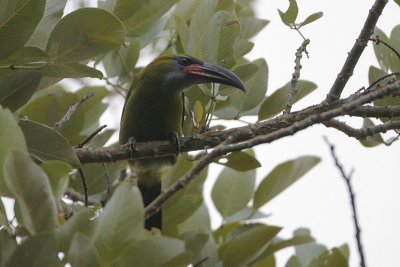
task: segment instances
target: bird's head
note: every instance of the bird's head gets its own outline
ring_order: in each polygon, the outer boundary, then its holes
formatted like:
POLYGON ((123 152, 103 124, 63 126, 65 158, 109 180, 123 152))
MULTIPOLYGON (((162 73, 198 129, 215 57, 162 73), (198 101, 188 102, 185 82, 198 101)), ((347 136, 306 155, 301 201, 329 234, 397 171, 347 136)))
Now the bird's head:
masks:
POLYGON ((143 68, 144 73, 148 73, 151 75, 156 75, 153 77, 161 77, 164 85, 163 87, 169 90, 174 90, 176 94, 181 92, 185 89, 195 84, 204 83, 218 83, 232 86, 237 88, 244 92, 245 92, 245 86, 241 79, 231 71, 218 65, 207 63, 186 55, 165 55, 157 58, 144 69, 143 68))

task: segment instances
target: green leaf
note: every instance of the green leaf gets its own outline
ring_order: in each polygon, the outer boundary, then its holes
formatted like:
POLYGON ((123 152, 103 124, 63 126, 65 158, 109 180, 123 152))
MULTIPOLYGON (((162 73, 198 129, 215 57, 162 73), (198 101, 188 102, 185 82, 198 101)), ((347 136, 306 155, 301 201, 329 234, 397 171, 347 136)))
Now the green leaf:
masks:
POLYGON ((63 15, 63 11, 66 5, 67 0, 48 0, 46 4, 43 17, 37 26, 35 30, 27 42, 26 46, 32 46, 40 48, 45 49, 50 34, 55 26, 59 21, 63 15))
POLYGON ((246 266, 253 257, 273 238, 278 234, 281 229, 280 227, 261 225, 255 225, 255 226, 235 236, 232 240, 228 242, 222 253, 221 258, 223 262, 224 266, 246 266))
POLYGON ((261 166, 260 162, 252 155, 243 151, 240 151, 231 153, 226 157, 227 161, 227 162, 223 164, 237 171, 245 172, 246 171, 252 170, 261 166))
POLYGON ((51 34, 45 51, 50 55, 52 60, 56 62, 70 63, 78 61, 87 60, 113 49, 122 44, 124 40, 126 32, 124 27, 117 17, 103 9, 93 8, 80 8, 64 17, 55 27, 51 34))
POLYGON ((254 209, 258 209, 264 205, 283 191, 290 186, 320 162, 320 158, 315 156, 303 156, 297 158, 293 160, 290 160, 280 164, 271 171, 262 181, 258 187, 255 193, 254 198, 254 209))
POLYGON ((0 229, 0 266, 5 266, 5 264, 10 257, 13 253, 17 247, 17 243, 16 240, 9 235, 6 230, 2 229, 1 231, 0 229))
MULTIPOLYGON (((389 43, 399 54, 400 48, 400 25, 398 25, 394 27, 391 33, 389 43)), ((400 70, 400 58, 391 50, 389 50, 389 62, 390 68, 392 71, 393 72, 399 72, 400 70)))
POLYGON ((54 236, 50 234, 38 234, 40 235, 31 236, 24 240, 15 250, 11 257, 4 266, 8 267, 23 266, 62 266, 58 257, 58 253, 54 238, 54 236))
POLYGON ((192 231, 184 233, 181 238, 185 241, 187 250, 191 252, 193 256, 192 262, 196 263, 201 261, 207 257, 206 266, 216 266, 218 259, 218 248, 212 236, 208 233, 197 232, 196 229, 192 231))
POLYGON ((254 169, 246 172, 238 172, 229 168, 224 168, 218 177, 216 181, 212 190, 212 199, 217 209, 223 217, 229 216, 239 211, 245 207, 252 197, 255 184, 255 178, 256 173, 254 169))
POLYGON ((149 239, 141 241, 136 244, 128 249, 125 250, 125 254, 122 256, 118 266, 125 267, 123 266, 131 267, 133 263, 135 267, 162 266, 167 263, 174 258, 185 252, 185 244, 183 241, 167 237, 159 236, 161 237, 153 237, 149 239))
MULTIPOLYGON (((42 50, 38 48, 34 47, 23 47, 11 55, 7 58, 0 61, 0 65, 20 65, 33 62, 46 62, 48 59, 48 55, 42 50)), ((10 68, 6 68, 9 70, 9 73, 16 71, 10 68)))
MULTIPOLYGON (((363 146, 368 147, 374 147, 384 143, 384 141, 381 135, 382 134, 377 133, 372 136, 368 136, 365 140, 360 140, 360 142, 363 146)), ((364 118, 362 128, 366 128, 370 127, 375 126, 375 125, 370 118, 364 118)))
MULTIPOLYGON (((304 244, 295 246, 295 250, 297 257, 297 258, 301 264, 301 266, 309 266, 310 263, 315 259, 316 259, 322 255, 322 254, 327 253, 327 248, 323 245, 314 242, 304 244)), ((294 236, 305 235, 310 235, 310 231, 309 230, 304 228, 302 228, 295 230, 294 235, 294 236)), ((323 265, 324 261, 321 261, 321 264, 314 265, 311 267, 318 267, 322 265, 323 265)))
POLYGON ((5 158, 9 151, 16 149, 23 151, 27 151, 27 147, 23 133, 19 126, 17 121, 12 113, 7 109, 3 109, 0 105, 0 152, 0 196, 8 195, 10 193, 5 183, 4 179, 3 169, 5 166, 4 162, 5 158))
MULTIPOLYGON (((178 225, 182 223, 195 213, 196 210, 200 207, 203 202, 203 185, 206 178, 208 169, 207 168, 200 172, 198 177, 182 190, 181 190, 168 200, 163 207, 163 233, 170 235, 176 233, 178 225)), ((162 188, 166 188, 183 176, 196 162, 187 159, 187 158, 183 156, 178 158, 177 162, 169 172, 167 176, 162 178, 162 188)))
MULTIPOLYGON (((390 52, 388 48, 384 45, 381 43, 377 44, 376 42, 373 42, 373 46, 375 54, 381 68, 386 72, 389 70, 390 66, 389 60, 390 56, 390 52)), ((385 33, 377 27, 375 27, 373 37, 388 43, 390 42, 389 39, 385 33)), ((370 79, 370 83, 371 85, 371 81, 370 79)))
POLYGON ((137 187, 133 187, 127 183, 122 183, 115 191, 103 211, 99 218, 99 225, 93 241, 97 249, 102 260, 107 262, 113 259, 117 254, 121 253, 126 246, 131 244, 135 241, 143 238, 144 232, 143 226, 144 224, 144 211, 142 199, 139 191, 137 187))
POLYGON ((0 13, 0 59, 6 58, 10 55, 24 46, 24 45, 32 34, 43 15, 46 1, 44 0, 2 0, 0 3, 1 8, 0 13))
POLYGON ((199 122, 203 119, 204 111, 204 110, 200 101, 197 100, 195 103, 193 112, 194 114, 194 119, 196 123, 201 123, 199 122))
POLYGON ((88 77, 102 79, 103 77, 103 73, 97 69, 87 66, 83 64, 75 63, 70 63, 68 64, 47 64, 42 67, 38 69, 44 76, 60 78, 79 78, 88 77))
POLYGON ((296 0, 289 0, 290 4, 286 12, 282 12, 282 11, 278 9, 279 14, 283 23, 288 26, 289 26, 292 24, 294 24, 298 14, 298 8, 296 0))
POLYGON ((308 16, 305 20, 298 25, 298 28, 300 28, 317 20, 323 16, 323 12, 316 12, 318 13, 313 13, 313 14, 308 16))
POLYGON ((211 227, 210 216, 207 208, 204 202, 205 201, 203 201, 200 206, 191 216, 181 223, 180 223, 178 227, 179 233, 192 232, 198 231, 207 233, 211 231, 211 227))
MULTIPOLYGON (((71 106, 77 103, 80 99, 76 94, 63 91, 56 88, 51 88, 50 90, 40 91, 41 95, 40 95, 30 102, 20 110, 20 115, 27 117, 31 120, 51 127, 62 118, 71 106), (48 112, 50 110, 53 112, 48 112)), ((70 119, 62 128, 58 130, 62 135, 68 139, 71 144, 76 144, 82 141, 85 137, 80 133, 83 130, 85 117, 84 107, 90 103, 92 99, 88 99, 76 112, 74 112, 70 119)))
MULTIPOLYGON (((87 182, 88 192, 90 196, 92 196, 100 193, 104 193, 107 190, 108 178, 111 185, 118 179, 122 166, 123 166, 121 162, 113 162, 111 163, 105 163, 106 168, 102 163, 97 163, 83 164, 82 169, 85 175, 87 182)), ((75 189, 78 192, 83 193, 82 182, 79 174, 71 179, 71 187, 75 189)))
POLYGON ((316 240, 309 235, 297 235, 299 236, 295 236, 292 238, 284 240, 272 241, 270 245, 252 262, 257 262, 261 260, 269 257, 273 255, 274 255, 274 253, 283 249, 308 243, 313 242, 316 240))
POLYGON ((295 256, 291 256, 287 262, 285 266, 286 267, 303 267, 303 266, 298 258, 298 257, 295 256))
POLYGON ((205 34, 201 45, 201 49, 202 57, 205 61, 218 64, 227 68, 232 67, 236 62, 233 55, 233 46, 239 34, 239 23, 236 17, 233 13, 224 11, 219 11, 213 15, 210 22, 207 30, 205 34))
POLYGON ((68 186, 69 180, 69 173, 73 170, 71 166, 67 163, 63 161, 48 161, 41 165, 42 168, 45 172, 49 179, 52 189, 54 195, 56 199, 60 199, 63 197, 66 190, 68 186))
POLYGON ((61 226, 56 236, 57 240, 58 248, 65 253, 69 250, 72 240, 76 233, 81 233, 89 237, 91 237, 93 233, 98 225, 98 220, 91 220, 95 215, 91 210, 87 209, 82 209, 76 213, 61 226))
POLYGON ((68 262, 73 266, 101 266, 100 258, 96 249, 90 239, 81 233, 78 232, 74 234, 68 254, 68 262))
POLYGON ((6 184, 15 197, 17 203, 22 215, 23 224, 31 234, 54 231, 58 223, 57 220, 57 214, 56 201, 52 193, 51 186, 47 177, 40 167, 36 165, 26 153, 16 150, 11 150, 8 153, 4 162, 4 176, 6 184))
POLYGON ((25 120, 21 120, 19 124, 25 136, 30 154, 31 153, 43 161, 54 160, 60 160, 65 161, 76 167, 80 167, 80 162, 75 153, 71 145, 66 138, 56 131, 49 127, 45 125, 31 121, 25 120))
POLYGON ((239 18, 240 30, 240 38, 245 39, 249 39, 253 37, 261 31, 269 22, 268 20, 252 17, 241 17, 239 18))
POLYGON ((157 24, 167 12, 174 4, 176 0, 166 0, 162 1, 154 0, 148 0, 146 1, 140 0, 139 3, 127 0, 119 0, 113 12, 122 20, 127 30, 127 35, 130 37, 136 37, 140 36, 154 28, 157 24))
MULTIPOLYGON (((278 89, 262 103, 259 110, 258 119, 259 121, 264 120, 270 118, 284 110, 287 102, 287 96, 291 89, 291 84, 290 82, 278 89)), ((312 82, 304 80, 298 80, 296 87, 297 93, 293 99, 293 103, 295 103, 312 92, 317 89, 317 85, 312 82)))
POLYGON ((40 73, 31 71, 20 71, 0 78, 0 105, 8 108, 14 111, 24 105, 31 97, 37 88, 39 84, 42 75, 40 73))

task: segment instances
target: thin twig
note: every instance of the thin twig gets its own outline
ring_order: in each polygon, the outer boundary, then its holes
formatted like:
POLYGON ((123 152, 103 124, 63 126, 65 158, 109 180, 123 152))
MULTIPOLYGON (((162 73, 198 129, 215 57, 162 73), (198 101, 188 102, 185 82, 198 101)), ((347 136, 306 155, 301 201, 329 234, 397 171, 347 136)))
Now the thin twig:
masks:
POLYGON ((127 90, 125 88, 118 84, 116 84, 110 81, 110 79, 106 77, 103 77, 103 79, 106 83, 107 85, 111 86, 114 90, 116 92, 123 97, 127 96, 126 95, 127 90))
POLYGON ((399 60, 400 60, 400 53, 394 48, 390 45, 384 41, 379 39, 379 37, 377 34, 376 38, 371 38, 368 40, 375 42, 378 46, 381 42, 383 44, 395 53, 399 60))
POLYGON ((400 73, 398 72, 393 72, 395 73, 391 73, 383 76, 378 79, 371 84, 366 90, 368 90, 374 87, 375 85, 389 77, 393 76, 398 77, 400 76, 400 73))
POLYGON ((291 110, 294 100, 294 98, 297 93, 297 83, 300 77, 300 71, 302 67, 301 64, 301 60, 303 52, 305 52, 308 58, 308 53, 306 49, 307 45, 310 43, 310 39, 305 39, 301 45, 297 50, 295 54, 295 63, 294 72, 292 75, 291 84, 291 88, 289 93, 287 96, 286 106, 283 114, 287 114, 291 112, 291 110))
POLYGON ((81 142, 74 147, 77 148, 81 148, 85 146, 83 145, 85 145, 105 128, 107 127, 107 125, 103 125, 101 126, 87 137, 81 142))
POLYGON ((198 262, 194 264, 193 263, 193 267, 198 267, 202 265, 203 263, 209 259, 209 257, 206 257, 202 259, 198 262))
POLYGON ((84 194, 84 203, 87 208, 89 202, 88 197, 88 190, 85 176, 82 168, 79 168, 78 170, 80 174, 82 182, 84 194))
POLYGON ((375 28, 377 22, 388 0, 376 0, 369 12, 369 14, 360 33, 347 57, 345 62, 342 68, 330 90, 325 99, 325 105, 340 98, 342 92, 349 79, 352 75, 355 67, 369 40, 375 28))
POLYGON ((109 172, 106 163, 102 163, 102 165, 105 171, 106 177, 106 198, 103 202, 103 207, 111 197, 112 194, 111 189, 111 184, 109 172))
MULTIPOLYGON (((76 191, 72 188, 68 188, 64 194, 68 197, 68 199, 72 200, 74 202, 80 202, 84 203, 85 199, 85 196, 76 191)), ((93 206, 99 206, 102 204, 97 202, 96 202, 90 199, 88 199, 88 205, 93 206)))
POLYGON ((60 120, 61 121, 56 122, 53 127, 54 130, 58 130, 66 124, 71 118, 71 117, 85 101, 94 96, 93 92, 90 92, 85 96, 77 103, 69 107, 68 111, 65 114, 60 120))
POLYGON ((362 267, 366 267, 366 263, 364 254, 363 249, 363 245, 361 239, 361 230, 357 213, 354 191, 351 182, 352 175, 354 171, 355 170, 351 170, 349 174, 346 174, 346 173, 335 152, 335 146, 331 143, 329 141, 325 136, 324 138, 325 142, 326 142, 330 149, 332 158, 333 158, 336 166, 340 172, 341 176, 345 180, 347 187, 350 199, 352 209, 353 217, 354 224, 356 232, 356 238, 357 246, 360 258, 360 266, 362 267))

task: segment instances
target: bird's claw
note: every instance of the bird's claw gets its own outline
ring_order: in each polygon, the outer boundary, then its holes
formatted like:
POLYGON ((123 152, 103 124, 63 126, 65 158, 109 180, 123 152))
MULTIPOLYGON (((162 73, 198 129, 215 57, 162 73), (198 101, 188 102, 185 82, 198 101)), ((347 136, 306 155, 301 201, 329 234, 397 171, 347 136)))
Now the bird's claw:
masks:
POLYGON ((180 154, 181 150, 181 145, 180 138, 177 132, 172 132, 171 135, 171 141, 175 146, 175 150, 176 148, 175 154, 178 156, 180 154))
POLYGON ((133 158, 134 150, 135 152, 135 147, 137 142, 135 138, 134 137, 130 137, 128 140, 128 143, 130 148, 131 158, 133 158))

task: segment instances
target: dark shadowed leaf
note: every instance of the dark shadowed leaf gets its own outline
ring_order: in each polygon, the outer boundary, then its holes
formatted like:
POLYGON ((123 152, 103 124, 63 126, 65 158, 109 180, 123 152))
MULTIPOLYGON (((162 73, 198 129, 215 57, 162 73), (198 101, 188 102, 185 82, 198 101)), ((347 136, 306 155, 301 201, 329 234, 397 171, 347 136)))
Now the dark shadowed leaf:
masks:
MULTIPOLYGON (((377 133, 372 136, 369 136, 365 139, 360 141, 361 144, 366 147, 374 147, 384 143, 384 141, 381 135, 382 134, 377 133)), ((363 128, 367 128, 370 127, 375 126, 371 119, 367 118, 364 118, 363 123, 363 128)))
POLYGON ((37 26, 35 30, 27 42, 26 46, 34 46, 43 49, 45 49, 50 34, 55 26, 63 15, 63 11, 65 7, 67 0, 47 0, 46 4, 43 17, 37 26))
POLYGON ((223 217, 229 216, 239 211, 245 207, 252 197, 255 184, 255 170, 251 170, 246 172, 238 172, 230 168, 224 168, 218 177, 216 181, 212 190, 212 199, 217 209, 223 217))
POLYGON ((80 166, 80 162, 75 153, 71 145, 66 138, 56 131, 46 125, 26 120, 20 120, 20 126, 24 133, 28 148, 31 153, 40 159, 44 161, 53 160, 60 160, 65 161, 76 167, 80 166))
MULTIPOLYGON (((259 110, 258 119, 259 121, 267 119, 279 113, 284 110, 287 102, 287 96, 291 89, 291 84, 290 82, 278 89, 263 102, 259 110)), ((298 80, 296 88, 297 92, 293 99, 293 103, 295 103, 312 92, 317 89, 317 85, 313 82, 302 80, 298 80)))
POLYGON ((6 58, 10 55, 24 46, 24 45, 32 34, 43 15, 46 1, 44 0, 2 0, 0 4, 1 5, 0 16, 0 59, 6 58))
POLYGON ((106 262, 113 259, 120 253, 122 253, 123 249, 134 242, 143 238, 144 232, 143 226, 144 224, 144 211, 142 199, 138 188, 126 183, 122 183, 115 191, 100 217, 98 218, 99 224, 97 231, 94 235, 93 241, 97 249, 102 260, 106 262))
POLYGON ((22 242, 15 250, 11 257, 4 266, 8 267, 23 266, 62 266, 58 258, 57 252, 58 253, 55 241, 53 235, 49 234, 41 234, 29 237, 22 242))
POLYGON ((5 266, 5 264, 8 260, 15 250, 17 246, 17 244, 16 240, 12 237, 10 235, 5 229, 1 229, 3 230, 0 230, 0 264, 1 266, 5 266))
POLYGON ((39 84, 40 80, 42 76, 40 73, 31 71, 20 71, 0 78, 0 105, 8 108, 14 111, 24 105, 31 97, 37 88, 39 84))
POLYGON ((100 258, 96 249, 90 239, 81 233, 78 232, 74 234, 68 254, 68 262, 73 266, 101 266, 100 258))
POLYGON ((256 168, 261 167, 261 165, 259 161, 252 155, 255 153, 247 153, 243 151, 240 151, 231 153, 226 157, 227 161, 227 162, 223 164, 237 171, 241 171, 242 172, 251 170, 256 168))
POLYGON ((51 34, 46 49, 46 51, 50 56, 53 61, 66 63, 87 60, 106 52, 122 44, 124 40, 126 31, 120 20, 112 14, 103 9, 93 8, 81 8, 67 15, 56 25, 51 34))
POLYGON ((298 25, 298 28, 300 28, 304 26, 317 20, 323 16, 323 12, 316 12, 318 13, 313 13, 313 14, 308 16, 305 20, 298 25))
POLYGON ((14 116, 8 109, 4 109, 0 106, 0 152, 1 150, 0 157, 0 195, 4 196, 5 195, 10 193, 6 186, 4 180, 3 167, 5 158, 9 151, 13 149, 17 149, 21 151, 27 151, 26 141, 25 140, 24 135, 18 124, 18 123, 14 116))
POLYGON ((280 227, 261 225, 255 225, 255 226, 235 236, 232 240, 227 243, 222 253, 221 258, 225 266, 245 266, 268 242, 278 234, 281 229, 280 227))
POLYGON ((282 11, 278 9, 279 14, 283 23, 288 26, 294 23, 297 17, 298 13, 298 8, 296 0, 289 0, 290 4, 286 12, 282 12, 282 11))
MULTIPOLYGON (((6 157, 4 168, 4 176, 6 184, 15 197, 22 216, 22 223, 31 234, 54 231, 58 223, 57 214, 56 201, 53 195, 50 183, 46 175, 39 166, 35 164, 27 153, 16 150, 10 150, 6 157)), ((25 266, 23 265, 15 265, 18 266, 25 266)))
POLYGON ((280 164, 271 171, 262 181, 258 187, 255 193, 254 198, 254 209, 258 209, 264 205, 294 183, 306 173, 314 167, 320 162, 320 158, 315 156, 303 156, 292 160, 290 160, 280 164))

